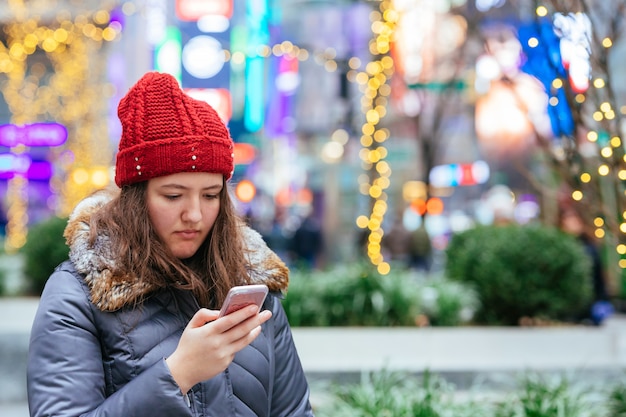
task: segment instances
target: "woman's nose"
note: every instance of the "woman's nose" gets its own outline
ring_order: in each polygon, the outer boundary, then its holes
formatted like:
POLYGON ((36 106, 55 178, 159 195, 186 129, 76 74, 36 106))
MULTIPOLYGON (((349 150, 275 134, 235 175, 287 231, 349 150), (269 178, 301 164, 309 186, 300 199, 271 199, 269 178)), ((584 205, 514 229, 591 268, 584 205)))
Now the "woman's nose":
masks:
POLYGON ((192 198, 188 202, 186 208, 183 213, 183 220, 188 222, 197 223, 202 219, 202 215, 200 203, 199 199, 192 198))

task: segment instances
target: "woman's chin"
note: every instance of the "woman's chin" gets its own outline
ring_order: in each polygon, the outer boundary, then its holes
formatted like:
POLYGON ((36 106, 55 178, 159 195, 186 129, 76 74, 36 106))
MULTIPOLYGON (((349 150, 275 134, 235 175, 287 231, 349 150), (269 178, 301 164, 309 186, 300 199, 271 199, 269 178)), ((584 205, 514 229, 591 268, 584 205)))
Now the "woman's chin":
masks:
POLYGON ((180 259, 186 259, 190 258, 197 252, 198 248, 198 246, 194 245, 193 246, 189 245, 183 245, 185 246, 181 246, 174 248, 171 249, 171 250, 174 256, 180 259))

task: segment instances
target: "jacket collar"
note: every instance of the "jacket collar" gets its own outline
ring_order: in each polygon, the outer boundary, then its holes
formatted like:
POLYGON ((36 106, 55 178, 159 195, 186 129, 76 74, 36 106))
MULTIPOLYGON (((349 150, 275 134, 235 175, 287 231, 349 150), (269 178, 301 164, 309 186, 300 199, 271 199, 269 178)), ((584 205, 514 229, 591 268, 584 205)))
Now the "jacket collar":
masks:
MULTIPOLYGON (((101 311, 114 311, 128 305, 132 305, 158 288, 141 280, 132 274, 113 275, 115 263, 109 237, 105 234, 100 233, 93 244, 89 244, 89 220, 92 214, 101 208, 111 200, 115 192, 102 190, 88 197, 78 204, 70 216, 64 233, 70 250, 69 257, 78 272, 83 274, 90 290, 91 300, 101 311)), ((288 289, 289 274, 288 268, 276 254, 267 247, 260 234, 247 226, 242 225, 244 237, 248 273, 253 284, 266 284, 271 291, 284 292, 288 289)))

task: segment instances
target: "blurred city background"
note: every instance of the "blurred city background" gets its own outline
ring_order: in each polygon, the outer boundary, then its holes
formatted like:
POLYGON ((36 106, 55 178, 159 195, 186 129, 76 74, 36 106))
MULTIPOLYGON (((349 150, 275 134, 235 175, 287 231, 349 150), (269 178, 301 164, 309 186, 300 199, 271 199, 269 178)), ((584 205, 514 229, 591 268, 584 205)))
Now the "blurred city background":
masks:
MULTIPOLYGON (((240 212, 292 269, 292 286, 284 304, 293 326, 440 326, 499 325, 527 327, 600 326, 621 316, 626 292, 626 155, 625 151, 626 77, 625 0, 112 0, 2 0, 0 10, 0 288, 6 306, 23 296, 34 303, 52 268, 67 254, 61 234, 65 220, 78 200, 113 182, 113 163, 122 128, 117 118, 117 102, 144 72, 154 70, 173 74, 187 93, 212 104, 227 123, 235 143, 236 170, 231 184, 240 212), (319 296, 318 304, 308 302, 312 293, 319 296)), ((620 368, 614 356, 612 349, 600 367, 620 368)), ((3 350, 21 358, 23 348, 8 347, 3 350)))
POLYGON ((603 219, 595 234, 613 248, 608 260, 613 285, 621 288, 620 251, 616 251, 621 235, 621 128, 625 85, 622 81, 619 2, 595 2, 592 14, 585 14, 585 2, 567 2, 569 9, 549 1, 246 1, 31 1, 7 1, 2 9, 1 83, 0 112, 2 151, 0 162, 4 246, 9 252, 24 246, 30 227, 54 215, 65 216, 79 199, 112 181, 111 167, 120 133, 115 107, 128 88, 147 70, 174 73, 186 91, 213 104, 228 123, 237 147, 237 169, 233 181, 241 209, 266 236, 290 238, 308 213, 319 223, 324 237, 323 264, 351 261, 362 252, 361 239, 368 243, 365 253, 383 274, 391 255, 375 246, 397 220, 411 231, 424 222, 436 249, 445 248, 449 234, 479 224, 491 224, 500 215, 520 223, 539 221, 556 224, 559 204, 571 204, 591 222, 603 219), (601 191, 594 187, 601 177, 615 177, 601 191), (615 23, 592 25, 592 18, 615 23))
POLYGON ((241 211, 281 251, 308 216, 321 228, 323 245, 316 266, 350 261, 364 255, 385 275, 395 254, 381 243, 396 222, 413 231, 423 223, 436 250, 444 250, 451 234, 481 224, 492 224, 500 219, 523 224, 531 222, 558 225, 559 212, 568 206, 579 212, 604 247, 611 291, 621 293, 623 241, 623 147, 620 130, 624 109, 622 2, 573 2, 481 0, 399 1, 237 1, 228 0, 63 1, 7 1, 2 9, 0 130, 0 177, 4 246, 7 252, 17 251, 27 240, 29 228, 53 216, 66 216, 79 199, 112 181, 112 163, 121 131, 115 107, 127 90, 146 70, 174 73, 187 93, 212 103, 227 122, 237 146, 234 187, 241 211))

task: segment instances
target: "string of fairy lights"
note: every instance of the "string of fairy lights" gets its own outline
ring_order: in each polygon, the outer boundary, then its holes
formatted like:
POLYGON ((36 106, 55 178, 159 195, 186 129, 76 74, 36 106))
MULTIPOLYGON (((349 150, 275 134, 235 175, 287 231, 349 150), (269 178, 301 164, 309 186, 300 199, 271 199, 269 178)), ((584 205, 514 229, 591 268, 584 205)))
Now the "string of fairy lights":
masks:
MULTIPOLYGON (((77 202, 95 189, 105 185, 109 182, 108 165, 112 153, 105 134, 103 111, 101 98, 111 95, 101 77, 94 77, 93 68, 106 67, 96 62, 105 55, 99 52, 103 44, 119 39, 122 28, 110 20, 109 12, 103 9, 73 17, 67 12, 59 12, 55 22, 44 24, 36 19, 19 19, 27 14, 22 1, 13 1, 12 6, 16 20, 4 26, 8 37, 7 45, 0 44, 0 73, 4 73, 10 81, 3 85, 2 92, 12 114, 11 123, 19 125, 48 116, 68 127, 69 139, 65 149, 53 158, 56 162, 57 173, 51 180, 51 188, 58 196, 57 213, 65 216, 77 202), (47 71, 43 66, 27 68, 27 57, 43 50, 53 66, 53 76, 46 87, 41 84, 47 71), (30 109, 28 114, 21 109, 30 109)), ((388 56, 395 18, 389 2, 385 1, 380 3, 380 10, 371 14, 372 30, 375 36, 370 46, 371 55, 378 58, 366 64, 365 71, 357 71, 361 64, 359 58, 351 58, 348 63, 350 70, 347 75, 350 81, 358 83, 363 93, 362 107, 365 118, 362 131, 360 156, 365 170, 372 174, 360 184, 361 192, 374 199, 370 216, 360 216, 356 224, 370 231, 368 242, 368 256, 382 274, 390 271, 381 254, 382 220, 387 209, 385 189, 389 187, 390 166, 384 159, 388 153, 383 144, 389 137, 389 130, 377 127, 385 112, 390 89, 387 83, 393 72, 393 60, 388 56)), ((16 175, 8 182, 7 238, 5 244, 7 250, 16 250, 26 242, 28 219, 28 181, 24 176, 16 175)), ((254 51, 260 56, 265 57, 286 55, 304 62, 312 58, 327 71, 334 72, 339 68, 332 51, 313 53, 286 41, 272 46, 264 45, 254 51)), ((226 58, 234 64, 245 62, 245 53, 226 51, 226 58)), ((28 151, 24 146, 10 149, 15 154, 28 151)))
POLYGON ((360 192, 368 196, 373 200, 370 216, 360 215, 356 221, 359 228, 368 230, 367 247, 367 255, 373 265, 377 266, 378 272, 384 275, 390 273, 390 265, 384 259, 381 249, 381 244, 384 233, 382 223, 388 208, 386 190, 390 185, 391 167, 386 160, 387 152, 384 143, 390 136, 388 129, 379 127, 381 119, 386 116, 388 100, 391 90, 388 82, 393 74, 394 70, 394 63, 389 53, 398 16, 392 6, 390 1, 384 0, 379 3, 379 11, 372 12, 370 16, 372 30, 374 37, 370 42, 370 54, 374 59, 366 65, 365 71, 357 76, 363 93, 361 104, 362 110, 365 115, 365 120, 361 130, 362 135, 360 141, 362 148, 359 154, 363 169, 371 174, 360 178, 367 179, 360 182, 360 192))
MULTIPOLYGON (((358 84, 361 94, 361 111, 364 117, 360 141, 361 149, 359 153, 363 170, 368 174, 359 177, 359 191, 372 199, 371 213, 357 217, 356 223, 359 228, 367 231, 367 255, 371 263, 377 267, 378 272, 384 275, 390 272, 390 265, 384 260, 381 244, 384 233, 382 225, 388 207, 387 202, 388 196, 385 191, 390 187, 390 178, 392 171, 390 165, 385 159, 388 153, 384 143, 390 136, 389 130, 380 126, 380 122, 386 115, 391 88, 389 82, 394 72, 394 62, 389 53, 398 16, 397 12, 393 9, 391 1, 384 0, 379 3, 379 8, 370 13, 371 30, 374 35, 368 47, 373 60, 365 64, 364 70, 359 70, 361 63, 359 58, 353 57, 348 60, 349 70, 346 75, 349 81, 358 84)), ((255 51, 261 57, 278 56, 286 56, 303 61, 313 58, 316 63, 323 66, 326 71, 335 72, 339 66, 333 51, 327 50, 320 53, 312 53, 287 41, 272 46, 262 45, 255 51)), ((239 64, 245 63, 246 55, 242 52, 235 52, 231 55, 227 53, 227 59, 239 64)))
MULTIPOLYGON (((590 81, 590 90, 585 93, 577 93, 573 99, 579 105, 585 104, 597 107, 591 111, 591 118, 596 124, 596 128, 588 131, 584 139, 596 149, 597 147, 599 159, 587 158, 587 164, 578 175, 580 186, 571 192, 571 199, 576 202, 582 202, 586 200, 589 205, 594 206, 594 198, 611 201, 617 206, 615 212, 619 212, 625 202, 626 190, 620 183, 612 190, 617 190, 617 195, 609 196, 602 192, 602 184, 605 180, 610 178, 620 182, 626 180, 626 154, 623 141, 619 133, 619 116, 626 114, 626 106, 622 106, 619 110, 615 109, 608 98, 611 93, 607 89, 607 73, 594 76, 590 81), (591 93, 595 93, 598 99, 594 104, 588 103, 588 97, 591 93), (590 187, 594 183, 598 187, 590 187), (611 178, 611 174, 617 175, 611 178)), ((626 209, 619 214, 618 228, 622 235, 614 236, 617 241, 615 249, 619 257, 618 264, 620 269, 626 269, 626 246, 623 242, 626 236, 626 209)), ((607 231, 613 230, 607 223, 613 222, 602 215, 595 216, 593 220, 595 238, 602 240, 607 237, 607 231)), ((601 47, 605 48, 607 56, 613 45, 613 40, 608 36, 600 40, 601 47)), ((549 11, 547 7, 541 5, 536 8, 536 13, 539 18, 548 17, 549 11)), ((552 90, 558 90, 565 87, 563 80, 556 77, 551 84, 552 90)), ((549 100, 549 105, 554 106, 558 105, 558 98, 554 94, 549 100)), ((531 39, 531 47, 539 47, 538 39, 531 39)))
MULTIPOLYGON (((66 126, 68 133, 68 142, 63 150, 51 150, 51 159, 56 161, 50 184, 53 194, 61 197, 55 204, 59 213, 66 215, 74 204, 93 190, 95 186, 107 184, 100 172, 106 171, 111 159, 110 147, 101 145, 109 142, 106 133, 106 97, 110 95, 107 90, 104 71, 106 67, 103 55, 99 52, 104 42, 114 41, 122 29, 118 23, 110 21, 110 13, 103 9, 91 13, 74 16, 65 11, 59 12, 54 20, 42 23, 39 17, 30 16, 23 1, 12 0, 9 4, 15 19, 2 27, 6 35, 6 43, 0 43, 0 71, 6 78, 1 90, 10 111, 12 124, 19 125, 52 119, 66 126), (46 59, 38 59, 42 53, 46 59)), ((16 173, 7 181, 7 219, 5 248, 9 253, 25 245, 28 229, 28 180, 25 175, 16 173)), ((28 152, 29 148, 21 144, 10 148, 11 153, 18 155, 28 152)))
MULTIPOLYGON (((20 124, 51 118, 67 126, 69 139, 63 150, 54 151, 55 173, 50 182, 53 193, 59 195, 57 212, 64 215, 84 196, 109 182, 109 169, 112 153, 106 131, 106 98, 113 95, 105 74, 97 70, 107 68, 102 61, 107 57, 101 51, 104 45, 121 37, 122 29, 118 22, 111 20, 110 12, 103 6, 97 11, 73 16, 68 12, 60 11, 53 22, 42 23, 38 18, 29 18, 23 1, 12 0, 8 3, 16 18, 13 22, 5 24, 6 44, 0 43, 0 73, 7 77, 1 89, 12 115, 11 123, 20 124), (53 75, 42 85, 49 69, 39 60, 29 67, 29 57, 42 52, 48 57, 53 75)), ((370 213, 356 217, 356 225, 367 232, 367 257, 382 275, 389 273, 390 265, 385 261, 381 249, 384 217, 388 209, 386 190, 390 187, 391 165, 386 161, 387 149, 384 142, 390 138, 390 131, 380 125, 386 115, 391 88, 389 82, 394 73, 394 60, 389 54, 399 16, 391 0, 381 0, 370 15, 372 38, 369 45, 371 60, 362 67, 359 58, 349 58, 348 81, 358 84, 361 94, 362 123, 359 155, 365 175, 359 176, 359 191, 372 200, 370 213)), ((16 174, 7 184, 7 250, 17 249, 25 243, 28 223, 28 179, 16 174)), ((263 57, 288 55, 301 61, 312 59, 330 72, 336 71, 339 65, 331 51, 313 53, 286 40, 280 44, 260 46, 255 53, 263 57)), ((606 178, 617 166, 611 161, 616 151, 624 153, 624 144, 618 133, 610 136, 600 148, 600 156, 606 160, 597 167, 597 175, 606 178)), ((591 117, 597 122, 610 121, 618 117, 610 101, 602 101, 591 117)), ((225 51, 227 59, 235 65, 245 63, 246 53, 225 51)), ((596 238, 605 238, 605 220, 599 216, 594 219, 596 238)), ((596 173, 586 170, 580 174, 581 185, 592 183, 596 173)), ((597 145, 603 132, 591 130, 585 139, 597 145)), ((592 80, 591 86, 598 90, 605 88, 607 81, 599 77, 592 80)), ((575 202, 588 197, 582 188, 573 191, 571 197, 575 202)), ((621 214, 620 231, 626 235, 626 210, 621 214)), ((546 6, 538 6, 535 13, 541 18, 548 15, 546 6)), ((10 149, 15 155, 29 151, 20 145, 10 149)), ((552 84, 553 89, 564 88, 563 80, 556 78, 552 84)), ((616 249, 619 255, 626 255, 626 244, 619 243, 616 249)), ((616 175, 621 181, 626 180, 626 169, 620 168, 616 175)), ((586 94, 578 94, 574 100, 581 105, 586 101, 586 94)), ((607 49, 613 46, 612 39, 605 38, 601 45, 607 49)), ((626 268, 626 259, 619 259, 620 268, 626 268)), ((556 105, 554 96, 550 98, 550 105, 556 105)), ((619 109, 623 115, 626 109, 619 109)))

